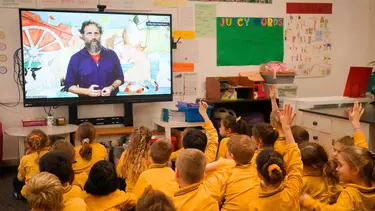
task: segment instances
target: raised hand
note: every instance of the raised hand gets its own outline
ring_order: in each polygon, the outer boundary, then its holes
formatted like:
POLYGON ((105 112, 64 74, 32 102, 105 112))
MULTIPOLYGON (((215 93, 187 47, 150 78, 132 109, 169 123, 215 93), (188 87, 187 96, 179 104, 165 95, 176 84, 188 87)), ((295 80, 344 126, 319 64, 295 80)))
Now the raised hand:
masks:
POLYGON ((355 101, 354 106, 353 104, 353 108, 349 108, 348 110, 348 114, 349 120, 357 122, 359 122, 364 112, 364 107, 363 109, 362 103, 358 103, 358 101, 355 101))
POLYGON ((294 119, 295 119, 296 113, 293 112, 293 109, 291 105, 290 104, 286 104, 285 106, 284 104, 284 110, 282 111, 278 111, 278 114, 280 122, 282 125, 283 129, 287 128, 285 127, 290 127, 294 119))

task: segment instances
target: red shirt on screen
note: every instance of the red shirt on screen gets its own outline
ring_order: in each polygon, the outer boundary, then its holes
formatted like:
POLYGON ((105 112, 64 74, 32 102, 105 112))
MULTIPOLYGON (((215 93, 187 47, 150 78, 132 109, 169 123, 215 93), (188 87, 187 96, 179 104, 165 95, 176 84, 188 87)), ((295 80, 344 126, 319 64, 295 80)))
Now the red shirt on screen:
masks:
POLYGON ((98 65, 100 57, 100 53, 96 55, 91 55, 91 56, 97 65, 98 65))

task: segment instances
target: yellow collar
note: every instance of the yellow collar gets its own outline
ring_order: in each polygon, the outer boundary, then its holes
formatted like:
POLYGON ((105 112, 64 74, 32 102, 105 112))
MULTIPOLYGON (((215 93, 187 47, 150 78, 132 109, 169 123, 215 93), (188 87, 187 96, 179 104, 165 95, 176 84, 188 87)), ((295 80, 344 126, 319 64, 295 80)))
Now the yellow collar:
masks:
POLYGON ((251 167, 251 164, 249 163, 247 164, 236 164, 235 168, 239 168, 244 169, 251 167))
POLYGON ((308 170, 304 168, 303 171, 303 176, 319 177, 323 176, 322 175, 322 174, 321 170, 308 170))
POLYGON ((164 164, 160 164, 152 163, 154 164, 150 164, 149 168, 151 169, 152 168, 163 168, 167 166, 164 164))
POLYGON ((375 191, 375 183, 372 183, 372 186, 370 187, 359 186, 359 185, 351 183, 345 183, 344 185, 343 183, 343 188, 350 187, 358 189, 361 193, 374 193, 375 191))
POLYGON ((277 140, 278 141, 285 141, 287 139, 285 137, 281 136, 279 136, 277 140))
POLYGON ((65 186, 64 187, 64 193, 68 193, 72 188, 72 185, 68 184, 65 186))
POLYGON ((193 191, 198 189, 201 183, 197 183, 190 185, 184 188, 182 188, 175 193, 174 196, 177 197, 175 196, 180 196, 193 191))
POLYGON ((259 198, 266 198, 274 195, 282 191, 285 187, 284 180, 280 185, 279 187, 271 191, 264 191, 262 188, 259 193, 259 198))

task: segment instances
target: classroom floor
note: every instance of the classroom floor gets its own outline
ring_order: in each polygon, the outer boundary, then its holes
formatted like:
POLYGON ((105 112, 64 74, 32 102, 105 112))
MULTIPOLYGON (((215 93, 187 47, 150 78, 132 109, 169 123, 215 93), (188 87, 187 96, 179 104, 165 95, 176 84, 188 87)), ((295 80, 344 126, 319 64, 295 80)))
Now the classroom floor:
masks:
POLYGON ((26 201, 19 201, 14 198, 12 194, 13 192, 12 182, 13 178, 17 175, 17 167, 1 167, 0 170, 0 210, 3 211, 22 211, 29 210, 26 201))

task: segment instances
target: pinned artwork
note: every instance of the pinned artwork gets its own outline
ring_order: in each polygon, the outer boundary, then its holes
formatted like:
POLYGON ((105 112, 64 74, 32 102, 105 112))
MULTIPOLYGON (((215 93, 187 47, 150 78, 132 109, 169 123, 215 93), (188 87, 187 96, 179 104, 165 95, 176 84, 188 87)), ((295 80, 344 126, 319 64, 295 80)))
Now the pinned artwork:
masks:
POLYGON ((298 77, 324 77, 330 74, 332 69, 332 33, 331 18, 332 4, 308 4, 292 3, 287 5, 287 11, 291 12, 285 21, 284 32, 284 40, 285 62, 290 70, 296 71, 298 77), (300 10, 301 14, 294 14, 299 12, 300 10))

